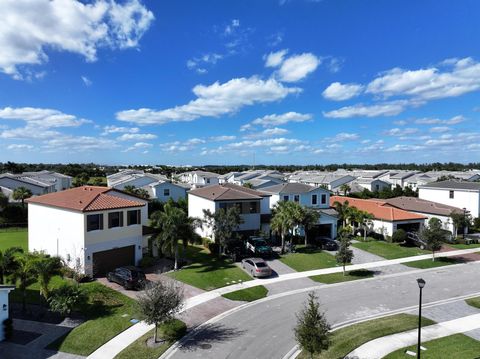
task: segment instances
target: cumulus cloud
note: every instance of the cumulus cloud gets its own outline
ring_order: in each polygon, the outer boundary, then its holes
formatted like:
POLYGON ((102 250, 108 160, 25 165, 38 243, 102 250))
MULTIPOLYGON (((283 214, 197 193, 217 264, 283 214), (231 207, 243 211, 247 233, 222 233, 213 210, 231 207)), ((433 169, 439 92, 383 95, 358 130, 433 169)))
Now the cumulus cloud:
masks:
POLYGON ((137 127, 121 127, 113 125, 110 125, 106 126, 102 129, 104 130, 101 135, 105 135, 117 133, 137 133, 141 130, 137 127))
POLYGON ((385 149, 386 152, 409 152, 422 150, 426 147, 425 146, 415 145, 409 145, 397 144, 393 146, 385 149))
POLYGON ((148 153, 145 150, 149 148, 153 147, 153 145, 149 143, 142 142, 138 142, 133 145, 129 147, 122 151, 123 152, 129 152, 137 150, 141 150, 145 151, 142 153, 148 153))
POLYGON ((357 105, 343 107, 339 109, 326 112, 322 112, 324 116, 330 118, 340 118, 363 117, 391 116, 396 115, 404 111, 404 109, 408 106, 409 102, 400 100, 398 101, 386 102, 372 105, 356 104, 357 105))
POLYGON ((80 136, 62 135, 55 138, 45 141, 42 147, 48 152, 68 151, 69 152, 82 152, 100 150, 108 150, 113 149, 118 147, 117 143, 113 140, 105 138, 94 137, 88 136, 80 136))
POLYGON ((312 119, 312 114, 304 114, 296 112, 288 112, 281 114, 273 114, 264 116, 260 118, 255 119, 249 124, 242 126, 241 130, 251 129, 252 127, 256 125, 264 127, 273 127, 283 125, 292 122, 298 123, 308 121, 312 119))
POLYGON ((355 133, 349 133, 341 132, 343 133, 339 133, 333 137, 327 139, 328 141, 333 142, 340 142, 357 140, 359 139, 359 135, 355 133))
POLYGON ((175 153, 176 152, 184 152, 192 150, 196 148, 199 144, 203 144, 206 143, 206 140, 198 138, 192 138, 182 141, 177 141, 164 143, 160 144, 160 148, 161 147, 163 151, 175 153))
POLYGON ((118 112, 116 116, 118 120, 140 124, 164 124, 169 122, 186 121, 192 121, 201 117, 217 117, 228 114, 235 113, 243 107, 259 103, 266 103, 280 100, 293 93, 297 93, 301 92, 301 88, 290 87, 286 87, 274 79, 263 80, 255 76, 248 78, 236 78, 224 83, 216 82, 210 86, 198 85, 193 88, 193 93, 198 97, 185 105, 178 106, 163 110, 155 110, 147 108, 143 108, 135 110, 129 110, 118 112))
POLYGON ((87 3, 74 0, 39 0, 35 1, 27 0, 2 0, 0 4, 0 13, 4 15, 0 29, 0 71, 10 75, 17 79, 23 79, 22 74, 19 70, 19 66, 40 64, 48 61, 46 49, 60 51, 65 51, 80 54, 89 62, 97 61, 97 49, 104 47, 115 49, 121 49, 137 47, 140 39, 150 26, 154 18, 153 13, 143 6, 139 0, 131 0, 120 3, 113 0, 94 0, 87 3))
POLYGON ((83 82, 85 85, 86 86, 88 87, 92 85, 92 81, 87 77, 85 76, 81 76, 81 78, 83 82))
POLYGON ((265 62, 265 66, 268 67, 277 67, 281 65, 283 63, 285 55, 288 53, 288 49, 284 49, 276 52, 272 52, 265 56, 264 55, 265 62))
POLYGON ((458 115, 448 119, 444 120, 437 118, 426 118, 416 119, 415 122, 417 124, 428 124, 426 125, 435 124, 452 125, 460 123, 466 120, 465 119, 462 115, 458 115))
POLYGON ((451 131, 451 128, 446 126, 437 126, 429 129, 429 132, 434 133, 442 133, 451 131))
POLYGON ((232 135, 223 135, 219 136, 215 136, 209 137, 209 141, 214 142, 222 142, 234 140, 236 139, 236 136, 232 135))
POLYGON ((158 137, 156 135, 152 134, 132 133, 125 133, 117 138, 117 140, 122 141, 128 141, 137 140, 135 141, 150 140, 155 139, 158 137))
POLYGON ((251 133, 243 137, 248 138, 259 138, 268 137, 281 136, 286 134, 290 132, 289 131, 285 129, 276 127, 274 128, 268 128, 262 131, 254 133, 251 133))
POLYGON ((362 92, 363 86, 358 84, 352 83, 346 84, 342 84, 339 82, 334 82, 325 89, 322 94, 324 98, 331 100, 338 101, 347 100, 357 96, 362 92))
POLYGON ((10 144, 12 145, 8 145, 7 148, 9 150, 18 151, 31 150, 35 147, 33 145, 23 144, 10 144))
POLYGON ((418 132, 418 129, 416 128, 392 128, 392 129, 385 131, 384 134, 390 136, 407 136, 418 132))
POLYGON ((278 71, 278 76, 281 81, 286 82, 296 82, 301 80, 314 71, 320 65, 321 61, 318 57, 310 53, 304 53, 299 55, 294 55, 286 59, 281 65, 278 71))

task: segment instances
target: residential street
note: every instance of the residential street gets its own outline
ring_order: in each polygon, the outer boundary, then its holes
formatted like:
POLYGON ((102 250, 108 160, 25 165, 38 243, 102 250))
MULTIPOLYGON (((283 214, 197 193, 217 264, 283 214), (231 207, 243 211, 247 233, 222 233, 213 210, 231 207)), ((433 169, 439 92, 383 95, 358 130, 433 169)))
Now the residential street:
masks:
MULTIPOLYGON (((480 267, 480 263, 476 262, 463 265, 459 265, 428 270, 414 270, 366 280, 318 287, 316 291, 331 324, 335 325, 404 308, 416 312, 415 307, 418 303, 418 289, 416 281, 418 277, 424 278, 427 284, 424 290, 424 305, 460 296, 480 292, 480 281, 476 280, 480 267)), ((242 310, 237 311, 226 317, 199 330, 169 358, 283 358, 296 344, 293 337, 293 328, 295 324, 295 313, 299 311, 306 299, 307 291, 257 303, 242 310)))

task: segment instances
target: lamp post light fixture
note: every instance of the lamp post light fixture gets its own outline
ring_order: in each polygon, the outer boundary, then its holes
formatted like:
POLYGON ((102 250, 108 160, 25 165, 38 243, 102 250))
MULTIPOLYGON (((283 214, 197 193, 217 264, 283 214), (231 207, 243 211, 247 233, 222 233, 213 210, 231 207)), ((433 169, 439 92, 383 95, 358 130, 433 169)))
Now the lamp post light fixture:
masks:
POLYGON ((417 359, 420 359, 421 343, 421 324, 422 296, 422 290, 424 287, 426 283, 422 278, 418 278, 417 281, 420 292, 419 297, 419 304, 418 331, 417 355, 417 359))

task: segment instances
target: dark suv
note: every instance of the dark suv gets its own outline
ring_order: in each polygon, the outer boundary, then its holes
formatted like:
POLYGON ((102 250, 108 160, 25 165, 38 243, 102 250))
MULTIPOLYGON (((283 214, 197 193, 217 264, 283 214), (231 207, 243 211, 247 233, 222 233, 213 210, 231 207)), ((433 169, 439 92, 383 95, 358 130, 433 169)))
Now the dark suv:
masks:
POLYGON ((119 284, 126 289, 143 289, 146 283, 146 279, 145 275, 142 271, 137 268, 133 266, 126 266, 117 268, 112 272, 107 273, 107 280, 110 282, 114 282, 119 284))
POLYGON ((264 257, 270 257, 274 254, 272 249, 263 238, 259 237, 250 237, 246 242, 246 250, 257 256, 264 257))

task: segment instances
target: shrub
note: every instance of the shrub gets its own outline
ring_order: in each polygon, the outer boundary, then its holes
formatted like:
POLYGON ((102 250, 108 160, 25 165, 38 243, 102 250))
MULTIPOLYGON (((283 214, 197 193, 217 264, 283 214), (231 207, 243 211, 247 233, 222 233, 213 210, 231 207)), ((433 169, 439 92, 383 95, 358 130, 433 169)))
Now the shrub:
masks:
POLYGON ((208 249, 209 248, 209 244, 213 242, 212 241, 210 238, 206 237, 202 237, 201 240, 202 246, 208 249))
POLYGON ((162 338, 166 340, 171 342, 175 341, 179 339, 185 335, 187 331, 187 327, 185 323, 184 322, 177 319, 173 319, 162 324, 160 328, 162 338))
POLYGON ((85 301, 86 297, 78 285, 65 284, 51 292, 51 296, 47 299, 51 310, 58 313, 63 316, 68 316, 73 309, 85 301))
POLYGON ((139 265, 143 268, 152 266, 155 262, 155 258, 151 257, 153 256, 146 256, 148 255, 144 256, 143 257, 140 261, 139 265))
POLYGON ((474 219, 473 222, 473 226, 476 231, 480 231, 480 217, 478 217, 474 219))
POLYGON ((406 241, 407 239, 407 234, 404 229, 399 229, 395 231, 392 236, 391 239, 393 243, 402 243, 406 241))
POLYGON ((8 318, 3 321, 4 337, 7 340, 13 337, 13 320, 10 318, 8 318))
POLYGON ((219 245, 217 243, 213 242, 209 242, 208 244, 208 248, 211 254, 212 254, 216 255, 219 251, 219 245))

